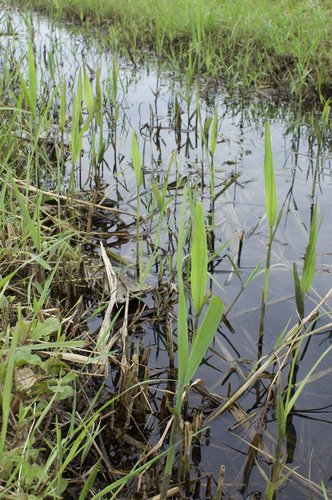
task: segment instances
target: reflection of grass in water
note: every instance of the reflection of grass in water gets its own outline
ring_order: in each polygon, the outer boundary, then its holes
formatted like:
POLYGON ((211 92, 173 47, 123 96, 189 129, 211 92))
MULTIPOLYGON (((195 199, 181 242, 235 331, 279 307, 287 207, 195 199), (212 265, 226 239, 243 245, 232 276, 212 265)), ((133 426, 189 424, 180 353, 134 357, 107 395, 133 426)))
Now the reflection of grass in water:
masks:
MULTIPOLYGON (((183 434, 179 431, 181 420, 187 417, 183 399, 220 323, 224 305, 219 298, 206 296, 207 266, 221 250, 209 248, 205 232, 214 230, 213 203, 235 182, 236 177, 215 194, 213 180, 218 128, 218 114, 210 115, 203 125, 199 111, 200 136, 212 171, 210 188, 212 207, 211 227, 206 228, 203 205, 198 199, 199 190, 188 187, 183 190, 178 177, 174 195, 169 196, 168 177, 176 155, 171 157, 163 187, 156 182, 146 188, 152 200, 144 219, 139 212, 144 199, 140 192, 145 175, 137 135, 132 135, 132 157, 137 189, 137 213, 124 215, 131 218, 135 231, 127 237, 137 241, 138 267, 142 286, 153 266, 158 265, 160 284, 166 279, 162 253, 159 247, 163 225, 166 233, 173 236, 168 217, 173 213, 177 223, 176 201, 182 199, 176 256, 178 304, 177 321, 178 370, 175 409, 169 397, 166 418, 173 411, 173 424, 168 449, 162 451, 167 433, 163 434, 154 451, 141 450, 136 464, 129 473, 114 468, 103 448, 103 435, 112 443, 112 435, 105 434, 107 427, 121 426, 120 436, 128 440, 137 414, 145 416, 149 403, 149 391, 155 382, 150 378, 147 353, 143 349, 130 353, 128 335, 142 313, 139 308, 133 321, 129 313, 129 300, 117 310, 113 309, 117 289, 110 278, 107 290, 99 276, 100 258, 89 250, 94 247, 93 216, 100 200, 99 209, 120 217, 121 210, 107 206, 103 191, 98 190, 104 148, 102 131, 103 98, 105 91, 98 67, 93 85, 84 66, 75 81, 66 84, 61 79, 50 92, 50 83, 37 77, 38 62, 34 60, 33 43, 27 42, 28 62, 27 73, 18 74, 9 57, 5 61, 1 108, 3 115, 0 124, 1 189, 0 198, 1 269, 0 296, 1 365, 0 374, 2 414, 1 419, 0 457, 2 486, 9 499, 14 494, 66 496, 70 482, 75 483, 79 498, 101 498, 111 492, 118 493, 136 476, 142 473, 167 454, 163 497, 171 478, 177 441, 184 439, 182 459, 185 465, 181 478, 187 478, 190 442, 199 427, 186 420, 183 434), (100 140, 100 148, 91 158, 91 178, 96 182, 87 200, 77 181, 77 165, 81 159, 84 134, 91 136, 91 148, 100 140), (90 392, 86 386, 107 372, 109 359, 116 363, 121 374, 122 388, 104 404, 96 384, 90 392), (157 221, 156 237, 150 260, 143 266, 141 222, 147 221, 157 221), (87 317, 103 314, 104 318, 97 342, 87 327, 87 317), (116 336, 120 320, 123 345, 119 356, 116 336), (192 301, 196 319, 190 332, 189 306, 192 301), (71 173, 69 186, 63 186, 62 179, 68 166, 71 173), (190 202, 191 224, 185 224, 187 196, 190 202), (67 93, 74 90, 72 109, 67 109, 67 93), (190 266, 184 252, 189 239, 190 266), (84 302, 87 297, 95 301, 92 309, 84 302), (47 192, 44 181, 56 188, 47 192), (71 163, 66 162, 65 154, 71 156, 71 163), (88 258, 92 260, 92 269, 87 266, 88 258)), ((228 409, 279 361, 279 372, 270 388, 276 392, 288 361, 292 361, 288 382, 277 398, 277 420, 280 445, 267 486, 276 491, 284 469, 282 450, 289 416, 297 399, 322 357, 307 371, 308 375, 294 388, 294 373, 303 339, 313 334, 305 325, 314 318, 310 315, 304 321, 281 336, 273 352, 258 362, 241 387, 222 404, 210 418, 228 409)), ((302 302, 311 285, 315 263, 315 246, 317 238, 317 208, 314 208, 302 277, 296 279, 297 295, 301 288, 302 302)), ((267 218, 271 232, 276 223, 276 199, 269 130, 266 126, 267 218)), ((113 69, 112 105, 117 120, 118 68, 113 69)), ((232 259, 234 272, 241 282, 241 294, 259 272, 258 266, 245 282, 232 259)), ((196 43, 206 28, 202 19, 195 26, 196 43)), ((113 271, 105 250, 102 254, 106 269, 111 275, 113 271)), ((168 349, 172 351, 174 341, 170 325, 168 349)), ((118 262, 126 262, 113 251, 112 258, 118 262)), ((166 299, 160 286, 160 298, 166 299)), ((166 394, 175 393, 172 386, 166 394)), ((304 312, 298 307, 301 320, 304 312)))
POLYGON ((329 45, 331 37, 330 1, 320 2, 280 0, 275 2, 248 0, 224 0, 220 3, 213 0, 179 0, 173 3, 166 0, 111 0, 107 2, 103 0, 20 0, 21 4, 33 5, 41 9, 50 11, 56 17, 65 16, 83 21, 88 28, 94 25, 103 26, 111 20, 112 26, 111 43, 127 47, 133 58, 136 49, 146 46, 157 50, 159 56, 163 54, 177 66, 183 67, 188 62, 188 52, 192 54, 190 58, 190 65, 195 62, 197 71, 206 71, 212 75, 220 74, 236 82, 242 82, 245 86, 270 84, 288 89, 289 94, 305 97, 321 92, 327 96, 331 88, 332 61, 329 45))

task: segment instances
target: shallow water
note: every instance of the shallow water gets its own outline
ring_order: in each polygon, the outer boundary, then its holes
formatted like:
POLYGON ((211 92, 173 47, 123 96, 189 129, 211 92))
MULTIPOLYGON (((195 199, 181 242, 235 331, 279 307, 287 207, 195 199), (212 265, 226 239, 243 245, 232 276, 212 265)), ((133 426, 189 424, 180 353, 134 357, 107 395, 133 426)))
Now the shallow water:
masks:
MULTIPOLYGON (((71 84, 76 81, 79 69, 85 61, 91 70, 91 78, 100 64, 104 91, 104 140, 107 146, 102 169, 102 178, 107 195, 120 209, 135 212, 137 203, 135 177, 131 164, 130 144, 133 129, 137 131, 144 167, 144 180, 141 209, 143 215, 149 212, 152 182, 163 187, 169 162, 173 159, 169 177, 169 196, 175 195, 170 184, 185 175, 185 183, 197 191, 207 215, 210 209, 210 161, 202 146, 201 131, 194 118, 188 119, 196 108, 196 96, 200 104, 202 123, 217 110, 219 118, 218 142, 215 158, 215 192, 219 191, 227 180, 237 173, 242 172, 238 180, 215 203, 215 250, 225 243, 225 249, 211 272, 210 289, 221 296, 227 309, 240 290, 240 283, 225 255, 229 255, 236 261, 240 233, 245 232, 239 270, 244 281, 261 260, 264 268, 268 230, 265 216, 263 167, 264 155, 263 125, 266 118, 270 119, 279 208, 283 207, 282 219, 274 242, 263 351, 269 353, 288 322, 292 325, 297 322, 292 271, 293 261, 297 262, 300 269, 307 242, 312 202, 318 200, 319 218, 323 217, 317 248, 317 270, 313 287, 306 302, 306 312, 310 311, 331 286, 331 226, 330 209, 332 190, 331 174, 332 158, 328 137, 319 142, 312 134, 303 114, 299 127, 295 127, 296 117, 286 105, 276 108, 266 96, 253 98, 249 103, 203 86, 193 88, 189 109, 184 99, 184 88, 178 77, 168 70, 159 71, 154 64, 141 68, 124 59, 119 59, 119 80, 117 102, 118 117, 114 128, 114 108, 111 97, 113 55, 90 37, 86 39, 73 28, 53 27, 43 18, 34 17, 34 40, 40 78, 54 88, 64 77, 68 84, 68 100, 70 104, 72 91, 71 84), (175 128, 176 108, 180 108, 181 124, 180 131, 175 128)), ((209 432, 203 432, 199 458, 196 447, 192 464, 192 477, 202 476, 200 495, 205 498, 206 475, 212 474, 217 480, 220 464, 226 467, 224 491, 225 498, 259 498, 264 496, 265 483, 258 469, 254 466, 246 487, 241 488, 249 447, 243 440, 250 442, 255 431, 262 434, 265 450, 273 455, 276 426, 274 409, 268 408, 264 429, 255 427, 265 401, 252 388, 238 402, 246 412, 258 411, 257 419, 253 418, 250 431, 229 429, 236 423, 231 413, 226 413, 212 421, 209 432)), ((256 359, 263 275, 259 275, 244 291, 227 316, 232 330, 222 324, 206 360, 197 374, 212 393, 225 396, 241 385, 240 369, 247 375, 256 359)), ((296 404, 292 423, 294 432, 293 455, 287 465, 317 484, 323 480, 328 488, 332 471, 331 444, 331 356, 327 356, 316 371, 323 376, 306 386, 296 404)), ((167 376, 168 358, 164 340, 165 322, 163 317, 158 325, 148 319, 143 320, 133 339, 152 347, 150 358, 151 372, 167 376)), ((25 62, 27 29, 18 13, 10 13, 16 37, 0 37, 0 66, 9 53, 20 62, 25 62)), ((170 257, 175 263, 178 206, 181 200, 181 188, 171 205, 171 218, 160 243, 165 271, 163 279, 167 281, 170 257)), ((330 331, 312 337, 300 363, 297 381, 301 380, 331 341, 330 331)), ((131 237, 122 242, 112 236, 112 226, 107 243, 135 266, 135 226, 129 229, 131 237)), ((83 190, 92 187, 90 164, 91 137, 87 134, 84 140, 84 153, 77 176, 77 182, 83 190)), ((278 498, 317 498, 317 492, 309 490, 298 480, 289 480, 280 489, 278 498)), ((147 416, 149 421, 151 444, 159 439, 158 421, 147 416)), ((202 396, 193 390, 189 403, 190 413, 202 405, 202 396)), ((157 269, 153 266, 147 282, 153 285, 158 282, 157 269)), ((155 238, 155 225, 146 224, 145 230, 151 240, 155 238)), ((156 305, 152 294, 143 299, 151 309, 156 305)), ((152 252, 145 242, 143 250, 146 263, 152 252)), ((268 459, 261 457, 260 464, 267 471, 268 459)), ((123 216, 122 224, 132 223, 130 216, 123 216)), ((262 380, 262 394, 269 382, 262 380)), ((4 18, 0 32, 6 31, 4 18)), ((68 171, 63 179, 64 187, 68 179, 68 171)))

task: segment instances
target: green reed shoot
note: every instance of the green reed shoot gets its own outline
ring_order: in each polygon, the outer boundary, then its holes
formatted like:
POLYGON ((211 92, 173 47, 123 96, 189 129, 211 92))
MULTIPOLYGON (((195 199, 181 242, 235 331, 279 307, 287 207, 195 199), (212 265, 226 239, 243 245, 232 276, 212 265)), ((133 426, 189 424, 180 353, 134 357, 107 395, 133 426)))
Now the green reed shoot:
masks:
POLYGON ((82 147, 82 137, 80 128, 82 121, 82 101, 83 97, 82 90, 82 85, 81 72, 78 79, 77 92, 73 95, 72 106, 72 114, 71 129, 72 140, 71 144, 72 164, 73 166, 76 165, 78 159, 81 153, 82 147))
POLYGON ((309 291, 311 287, 315 272, 316 264, 316 247, 320 226, 317 227, 317 202, 313 209, 311 222, 310 225, 308 245, 306 249, 303 267, 302 279, 299 278, 296 264, 293 265, 293 273, 295 289, 295 296, 297 309, 300 319, 302 319, 304 315, 304 297, 309 291))
POLYGON ((29 102, 32 115, 34 121, 36 120, 37 108, 37 76, 35 63, 35 59, 33 49, 31 41, 29 45, 28 57, 29 79, 29 102))
POLYGON ((83 73, 84 75, 84 94, 86 106, 89 114, 94 114, 95 102, 93 95, 92 87, 90 79, 85 66, 84 67, 83 73))
MULTIPOLYGON (((277 407, 276 411, 278 434, 276 450, 272 468, 271 481, 266 477, 267 487, 266 485, 265 498, 268 500, 272 500, 275 496, 277 489, 288 479, 288 474, 282 477, 281 476, 283 467, 282 452, 283 443, 286 437, 287 423, 287 419, 294 407, 297 400, 306 386, 310 381, 311 377, 316 369, 326 356, 328 354, 332 351, 332 345, 318 358, 301 382, 297 383, 295 391, 293 384, 289 383, 287 387, 286 394, 284 398, 280 390, 277 397, 277 407)), ((294 380, 294 375, 298 359, 300 348, 305 337, 302 337, 294 353, 292 361, 289 379, 290 381, 294 380)))
POLYGON ((271 135, 269 122, 265 122, 265 146, 264 169, 265 191, 265 200, 266 214, 269 226, 271 228, 273 227, 276 221, 277 211, 277 198, 276 185, 272 154, 271 135))
POLYGON ((315 271, 316 263, 316 245, 318 236, 319 228, 317 230, 317 204, 315 204, 312 217, 311 223, 310 225, 309 240, 305 255, 303 270, 301 285, 302 287, 303 293, 307 293, 310 290, 314 275, 315 271))
POLYGON ((132 159, 134 170, 136 181, 136 185, 138 192, 143 182, 143 174, 139 148, 136 132, 134 131, 132 135, 131 152, 132 159))
POLYGON ((279 220, 277 220, 277 197, 275 175, 273 163, 270 126, 267 121, 265 124, 265 145, 264 168, 265 194, 265 206, 267 219, 269 227, 269 236, 267 248, 267 253, 265 269, 264 283, 262 296, 261 313, 259 331, 259 354, 263 338, 265 317, 265 313, 268 289, 271 258, 271 252, 274 235, 278 225, 279 220))
MULTIPOLYGON (((162 487, 160 497, 163 500, 167 497, 167 492, 172 472, 175 455, 175 446, 179 430, 182 402, 185 391, 203 359, 220 323, 222 317, 224 306, 220 298, 213 295, 201 324, 192 342, 191 350, 189 350, 188 333, 188 305, 183 280, 183 250, 186 238, 185 218, 187 195, 187 189, 184 189, 180 212, 177 258, 178 300, 178 384, 176 396, 176 404, 173 410, 173 421, 162 487)), ((203 209, 201 205, 196 204, 196 229, 193 234, 192 247, 195 247, 194 256, 198 248, 206 255, 201 259, 194 259, 198 266, 194 280, 191 284, 192 288, 192 299, 195 295, 196 306, 200 307, 204 297, 205 289, 198 280, 200 276, 204 282, 207 278, 202 275, 203 267, 207 276, 208 248, 201 231, 204 224, 202 220, 203 209), (195 241, 196 237, 200 242, 195 241)))
POLYGON ((193 226, 193 232, 191 250, 191 288, 192 296, 196 317, 200 314, 205 301, 205 296, 207 280, 207 269, 208 259, 207 246, 206 229, 204 219, 204 213, 202 204, 197 201, 195 208, 193 226))

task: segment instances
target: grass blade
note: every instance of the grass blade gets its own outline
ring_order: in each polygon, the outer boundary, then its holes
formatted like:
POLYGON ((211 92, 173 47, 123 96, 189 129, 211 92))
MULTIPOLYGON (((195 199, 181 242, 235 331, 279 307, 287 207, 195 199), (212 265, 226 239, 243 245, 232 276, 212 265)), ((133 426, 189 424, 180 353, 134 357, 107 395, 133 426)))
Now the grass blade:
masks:
POLYGON ((139 149, 136 133, 134 132, 133 131, 132 138, 132 145, 131 150, 132 160, 134 168, 136 178, 136 182, 137 188, 140 188, 143 179, 142 176, 142 167, 139 149))
POLYGON ((304 298, 301 283, 298 275, 297 268, 297 267, 294 261, 293 267, 293 271, 295 290, 295 294, 297 310, 300 318, 302 319, 304 315, 304 298))
POLYGON ((198 368, 214 336, 220 323, 224 308, 224 304, 218 296, 214 295, 211 299, 208 308, 201 325, 196 335, 188 362, 188 366, 185 377, 185 384, 189 384, 191 380, 198 368))
POLYGON ((36 119, 37 99, 37 76, 36 71, 35 60, 31 41, 29 45, 28 55, 28 59, 29 81, 29 100, 30 108, 32 115, 34 121, 36 119))
POLYGON ((40 250, 40 245, 41 245, 39 232, 30 215, 23 197, 20 192, 13 177, 11 172, 9 176, 14 193, 19 204, 26 227, 31 236, 34 243, 37 249, 40 250))
POLYGON ((7 360, 6 368, 5 373, 6 373, 4 382, 2 390, 2 421, 0 441, 0 456, 1 458, 4 452, 7 431, 9 418, 12 393, 13 377, 15 361, 15 355, 19 337, 20 333, 20 325, 19 320, 13 332, 12 342, 11 343, 7 360))
POLYGON ((196 314, 199 314, 203 306, 206 288, 207 278, 208 252, 207 246, 206 229, 204 219, 204 213, 202 204, 198 202, 195 207, 192 242, 191 253, 191 285, 192 297, 196 314))
POLYGON ((217 141, 218 127, 218 112, 216 109, 213 119, 211 132, 210 147, 210 153, 212 157, 213 158, 215 154, 217 141))
POLYGON ((277 209, 277 201, 276 184, 275 177, 272 154, 271 138, 270 127, 269 122, 265 122, 265 150, 264 167, 265 189, 265 197, 266 213, 268 222, 270 227, 272 227, 276 221, 277 209))
POLYGON ((311 286, 313 279, 315 271, 316 259, 316 244, 318 236, 319 228, 317 230, 317 203, 315 205, 312 218, 310 226, 309 240, 305 255, 302 277, 302 289, 303 293, 307 293, 311 286))

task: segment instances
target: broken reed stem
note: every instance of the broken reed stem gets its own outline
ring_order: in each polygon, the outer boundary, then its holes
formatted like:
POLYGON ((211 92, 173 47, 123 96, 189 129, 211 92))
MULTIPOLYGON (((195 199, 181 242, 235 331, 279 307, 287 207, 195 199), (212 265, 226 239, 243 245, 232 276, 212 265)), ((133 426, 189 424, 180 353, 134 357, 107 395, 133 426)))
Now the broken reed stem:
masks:
MULTIPOLYGON (((137 214, 135 213, 114 208, 107 205, 97 204, 92 203, 88 201, 78 199, 78 198, 73 199, 72 196, 61 195, 61 194, 43 190, 35 187, 35 186, 26 183, 20 179, 14 178, 15 183, 19 186, 19 185, 26 190, 28 188, 29 191, 47 196, 55 199, 77 204, 82 206, 89 207, 93 206, 96 208, 117 214, 122 215, 126 215, 134 218, 135 219, 137 218, 137 214)), ((142 216, 139 217, 143 218, 142 216)))
POLYGON ((224 482, 225 472, 225 467, 223 464, 220 468, 220 473, 218 482, 217 491, 215 496, 215 500, 221 500, 222 498, 222 494, 224 482))

